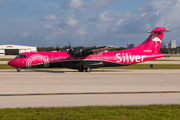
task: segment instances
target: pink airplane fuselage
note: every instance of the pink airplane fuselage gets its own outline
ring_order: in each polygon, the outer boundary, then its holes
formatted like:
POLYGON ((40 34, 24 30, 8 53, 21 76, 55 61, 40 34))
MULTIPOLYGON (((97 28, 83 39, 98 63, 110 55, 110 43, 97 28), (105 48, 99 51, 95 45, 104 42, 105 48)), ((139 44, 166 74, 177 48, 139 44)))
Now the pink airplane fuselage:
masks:
POLYGON ((78 50, 82 52, 79 52, 78 55, 76 50, 67 52, 34 52, 22 53, 12 60, 8 62, 9 65, 16 68, 57 68, 64 67, 74 69, 78 69, 81 73, 85 68, 86 72, 90 72, 92 68, 96 68, 106 66, 108 67, 113 66, 124 66, 138 63, 158 58, 166 56, 164 55, 166 54, 161 54, 159 53, 164 34, 165 32, 169 32, 171 30, 169 30, 164 27, 157 27, 148 33, 150 33, 150 36, 143 42, 138 46, 134 48, 118 51, 111 51, 99 53, 97 52, 104 51, 109 47, 111 48, 113 47, 107 46, 99 47, 90 49, 78 50), (94 54, 94 53, 98 53, 99 54, 94 54))
MULTIPOLYGON (((150 54, 148 53, 146 54, 131 52, 128 50, 124 50, 120 51, 110 51, 92 55, 80 57, 72 57, 66 52, 35 52, 23 53, 19 55, 26 55, 26 58, 15 58, 7 63, 11 66, 17 68, 30 68, 37 65, 43 65, 43 67, 51 67, 50 64, 55 63, 60 63, 64 64, 65 63, 69 64, 69 62, 103 62, 103 65, 100 65, 100 67, 103 66, 122 66, 134 64, 150 60, 158 58, 163 57, 166 55, 164 54, 150 54)), ((61 67, 61 66, 52 66, 55 67, 61 67)), ((66 65, 62 65, 64 68, 66 65)))

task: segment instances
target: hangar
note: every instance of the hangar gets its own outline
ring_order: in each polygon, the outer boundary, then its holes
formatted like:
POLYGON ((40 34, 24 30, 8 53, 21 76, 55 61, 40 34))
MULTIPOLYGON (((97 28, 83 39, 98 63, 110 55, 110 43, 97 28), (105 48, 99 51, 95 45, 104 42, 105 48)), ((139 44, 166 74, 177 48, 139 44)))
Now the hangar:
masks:
POLYGON ((36 52, 37 51, 37 47, 30 46, 26 46, 16 45, 9 44, 7 45, 0 45, 0 55, 18 55, 19 53, 28 52, 36 52))

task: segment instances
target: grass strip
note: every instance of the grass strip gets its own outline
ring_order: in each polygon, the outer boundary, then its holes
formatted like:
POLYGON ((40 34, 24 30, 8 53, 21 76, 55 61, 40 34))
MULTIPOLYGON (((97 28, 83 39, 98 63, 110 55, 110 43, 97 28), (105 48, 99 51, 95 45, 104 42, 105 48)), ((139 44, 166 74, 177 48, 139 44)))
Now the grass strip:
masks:
POLYGON ((102 67, 99 69, 180 69, 180 64, 153 64, 153 68, 150 67, 150 64, 135 64, 133 65, 126 66, 116 67, 102 67))
POLYGON ((6 64, 0 64, 0 69, 15 69, 15 68, 10 66, 6 64))
POLYGON ((4 109, 0 109, 0 119, 7 120, 14 119, 12 120, 26 119, 33 120, 31 119, 46 120, 50 119, 57 120, 55 119, 62 120, 87 120, 85 119, 92 120, 120 120, 150 120, 155 119, 162 120, 171 120, 169 119, 178 120, 180 117, 180 105, 151 105, 149 106, 112 106, 114 107, 106 106, 97 106, 77 107, 71 107, 51 108, 30 108, 4 109))
POLYGON ((166 57, 180 57, 180 54, 166 54, 165 58, 166 57))
POLYGON ((7 59, 9 58, 5 59, 7 58, 0 58, 0 61, 9 61, 13 59, 7 59))
POLYGON ((153 60, 148 60, 151 61, 180 61, 180 60, 167 60, 159 59, 155 59, 153 60))
MULTIPOLYGON (((97 69, 180 69, 180 64, 153 64, 153 68, 150 67, 150 64, 133 64, 135 65, 124 66, 110 67, 101 67, 97 69)), ((0 64, 0 69, 16 69, 6 64, 0 64)), ((39 67, 38 69, 40 69, 39 67)), ((44 69, 43 67, 42 69, 44 69)), ((52 69, 51 67, 50 69, 52 69)))

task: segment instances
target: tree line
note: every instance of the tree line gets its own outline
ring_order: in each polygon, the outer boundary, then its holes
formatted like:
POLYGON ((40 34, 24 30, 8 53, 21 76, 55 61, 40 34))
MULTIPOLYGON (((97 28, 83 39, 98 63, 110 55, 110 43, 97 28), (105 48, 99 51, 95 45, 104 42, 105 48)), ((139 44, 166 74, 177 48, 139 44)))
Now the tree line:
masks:
POLYGON ((179 46, 175 48, 162 48, 160 49, 160 53, 173 54, 179 54, 180 52, 180 46, 179 46))
MULTIPOLYGON (((61 48, 57 47, 59 46, 55 47, 51 46, 52 47, 37 47, 37 51, 40 52, 45 52, 56 51, 60 50, 58 51, 65 51, 70 48, 68 47, 70 46, 65 46, 61 48)), ((81 46, 76 46, 72 48, 75 49, 84 49, 96 47, 96 46, 87 47, 81 46)), ((114 48, 108 51, 117 51, 126 49, 128 49, 124 47, 120 47, 118 48, 114 48)))

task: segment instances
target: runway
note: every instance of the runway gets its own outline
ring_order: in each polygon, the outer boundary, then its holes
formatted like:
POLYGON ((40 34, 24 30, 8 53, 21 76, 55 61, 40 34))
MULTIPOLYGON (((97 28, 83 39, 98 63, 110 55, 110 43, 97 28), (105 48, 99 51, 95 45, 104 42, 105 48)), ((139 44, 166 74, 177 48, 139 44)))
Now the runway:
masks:
POLYGON ((138 70, 134 69, 130 70, 123 70, 109 69, 105 70, 97 69, 93 70, 91 73, 81 72, 77 72, 76 70, 66 69, 55 69, 31 70, 23 71, 19 73, 14 69, 6 70, 0 69, 0 108, 14 108, 21 107, 19 108, 30 107, 56 107, 79 106, 89 106, 104 105, 108 106, 123 105, 139 105, 162 104, 180 104, 180 93, 177 91, 180 91, 180 83, 179 76, 180 70, 176 69, 170 69, 172 70, 165 69, 161 70, 149 69, 143 70, 145 69, 138 70), (61 95, 54 95, 50 93, 61 93, 61 95), (8 94, 10 96, 1 96, 2 95, 8 94), (13 96, 9 94, 17 94, 13 96), (110 92, 115 93, 110 95, 110 92), (69 93, 75 93, 73 94, 67 94, 69 93), (87 94, 80 94, 85 93, 87 94))

